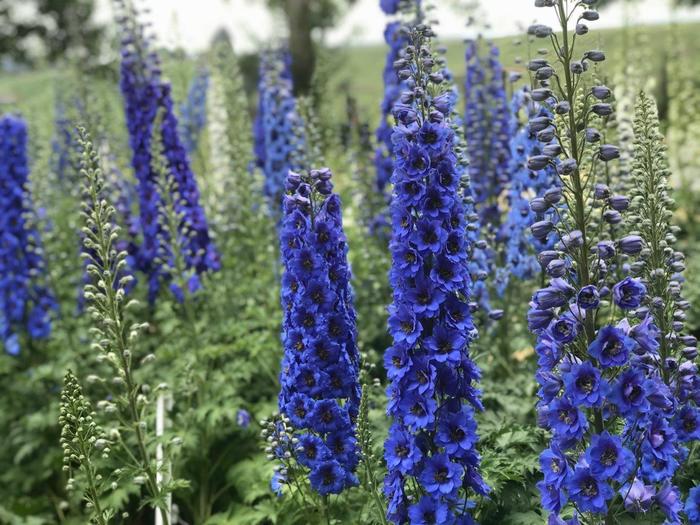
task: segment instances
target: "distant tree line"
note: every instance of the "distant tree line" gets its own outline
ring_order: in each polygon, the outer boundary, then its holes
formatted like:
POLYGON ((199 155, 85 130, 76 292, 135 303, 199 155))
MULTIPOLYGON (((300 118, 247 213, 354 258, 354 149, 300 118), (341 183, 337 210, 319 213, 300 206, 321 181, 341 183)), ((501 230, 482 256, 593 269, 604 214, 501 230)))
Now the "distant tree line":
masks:
POLYGON ((94 55, 98 50, 103 29, 92 20, 95 7, 95 0, 0 0, 0 42, 0 58, 9 58, 16 62, 29 64, 38 59, 45 59, 51 62, 68 55, 84 59, 94 55))

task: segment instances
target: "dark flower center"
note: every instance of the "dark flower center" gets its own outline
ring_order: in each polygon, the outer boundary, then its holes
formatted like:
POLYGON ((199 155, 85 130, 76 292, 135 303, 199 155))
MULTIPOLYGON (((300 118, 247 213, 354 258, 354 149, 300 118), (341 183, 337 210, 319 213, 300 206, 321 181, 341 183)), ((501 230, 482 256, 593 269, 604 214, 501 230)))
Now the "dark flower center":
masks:
POLYGON ((335 478, 333 472, 330 470, 326 470, 323 477, 323 484, 325 485, 329 485, 333 483, 335 478))
POLYGON ((426 164, 425 160, 422 156, 418 155, 413 160, 412 165, 415 169, 419 170, 423 170, 426 168, 426 164))
POLYGON ((435 243, 437 240, 437 233, 434 231, 430 230, 425 232, 424 231, 423 238, 424 242, 431 244, 435 243))
POLYGON ((404 458, 408 456, 409 451, 408 447, 402 444, 396 446, 395 451, 396 455, 401 458, 404 458))
POLYGON ((447 481, 448 477, 448 473, 446 468, 442 467, 436 471, 434 475, 434 480, 439 483, 443 483, 447 481))
POLYGON ((437 135, 433 130, 429 130, 423 133, 423 141, 427 144, 434 144, 437 140, 437 135))
POLYGON ((406 262, 411 263, 415 263, 417 258, 416 257, 415 253, 411 252, 406 252, 404 259, 406 262))
POLYGON ((325 423, 330 423, 333 419, 333 415, 332 411, 328 410, 324 410, 321 414, 321 420, 325 423))
POLYGON ((450 436, 452 441, 456 443, 460 442, 464 439, 465 435, 465 434, 464 430, 460 427, 455 427, 451 429, 450 436))
POLYGON ((438 273, 443 280, 451 280, 454 275, 454 274, 453 270, 449 267, 441 267, 438 271, 438 273))
POLYGON ((613 357, 619 355, 621 351, 622 347, 622 343, 619 339, 615 339, 606 343, 605 348, 605 353, 613 357))
POLYGON ((595 385, 595 381, 593 377, 589 375, 579 377, 576 381, 576 384, 580 390, 586 394, 590 394, 593 390, 595 385))
POLYGON ((637 401, 642 395, 642 389, 638 384, 634 384, 628 386, 626 390, 626 395, 628 399, 632 402, 637 401))
POLYGON ((567 410, 560 410, 559 413, 559 419, 567 424, 569 424, 573 423, 574 419, 572 414, 567 410))
POLYGON ((417 403, 411 408, 411 412, 413 415, 420 416, 424 416, 426 413, 423 407, 423 406, 418 403, 417 403))
POLYGON ((413 323, 409 321, 402 321, 400 327, 401 325, 401 330, 405 333, 411 333, 413 330, 413 323))
POLYGON ((315 445, 316 444, 311 443, 307 444, 305 448, 305 455, 311 459, 315 459, 317 455, 317 449, 315 445))
POLYGON ((601 456, 601 463, 606 466, 611 466, 615 464, 617 460, 617 449, 608 447, 601 456))
POLYGON ((590 497, 596 496, 598 493, 598 489, 597 485, 593 479, 589 479, 584 482, 583 489, 584 494, 590 497))

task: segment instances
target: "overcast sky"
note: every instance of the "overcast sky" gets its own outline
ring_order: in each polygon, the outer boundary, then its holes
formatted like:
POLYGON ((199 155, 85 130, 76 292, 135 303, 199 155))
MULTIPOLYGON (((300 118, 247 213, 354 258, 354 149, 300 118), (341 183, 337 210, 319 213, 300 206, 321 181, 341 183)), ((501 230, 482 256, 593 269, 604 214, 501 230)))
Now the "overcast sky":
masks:
MULTIPOLYGON (((227 27, 234 40, 234 45, 241 51, 253 50, 259 43, 280 35, 281 20, 276 20, 265 7, 265 0, 134 0, 139 5, 147 7, 150 11, 149 18, 161 44, 169 47, 180 45, 193 52, 205 50, 214 32, 221 27, 227 27)), ((349 10, 337 26, 328 33, 328 43, 333 44, 363 44, 380 42, 387 18, 378 7, 379 0, 357 0, 356 4, 349 10)), ((534 8, 534 0, 481 0, 481 10, 492 27, 490 36, 501 36, 519 34, 522 26, 526 26, 537 18, 539 22, 553 23, 552 19, 542 18, 553 10, 534 8)), ((434 0, 434 4, 439 6, 435 12, 439 21, 438 31, 441 37, 466 37, 466 11, 453 7, 461 0, 434 0)), ((641 0, 630 14, 634 23, 661 23, 669 20, 668 0, 641 0)), ((622 25, 625 17, 621 1, 619 6, 607 10, 596 24, 597 28, 622 25)), ((98 18, 107 21, 111 16, 111 0, 99 0, 98 18)), ((681 10, 676 15, 679 20, 700 19, 699 10, 681 10)))

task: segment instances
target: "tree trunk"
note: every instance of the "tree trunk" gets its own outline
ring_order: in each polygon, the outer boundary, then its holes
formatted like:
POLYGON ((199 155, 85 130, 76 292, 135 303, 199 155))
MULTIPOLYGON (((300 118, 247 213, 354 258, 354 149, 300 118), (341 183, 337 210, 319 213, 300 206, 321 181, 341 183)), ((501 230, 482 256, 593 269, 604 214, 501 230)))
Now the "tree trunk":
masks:
POLYGON ((291 68, 295 94, 309 94, 312 78, 315 66, 315 52, 312 38, 311 11, 310 4, 311 0, 286 0, 286 7, 285 11, 289 30, 289 46, 292 63, 291 68))

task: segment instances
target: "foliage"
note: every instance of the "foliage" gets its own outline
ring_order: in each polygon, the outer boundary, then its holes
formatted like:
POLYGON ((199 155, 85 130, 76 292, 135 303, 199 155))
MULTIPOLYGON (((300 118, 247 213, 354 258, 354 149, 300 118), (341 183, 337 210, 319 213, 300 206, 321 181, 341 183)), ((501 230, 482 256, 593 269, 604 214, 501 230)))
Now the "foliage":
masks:
POLYGON ((53 62, 59 59, 71 57, 89 61, 97 51, 104 27, 96 25, 92 19, 95 9, 95 0, 33 0, 23 3, 22 9, 29 7, 37 14, 30 18, 19 14, 18 4, 12 0, 1 0, 0 5, 0 22, 7 30, 0 37, 0 56, 7 57, 23 62, 37 59, 37 51, 31 40, 36 37, 42 44, 40 51, 44 57, 53 62))

